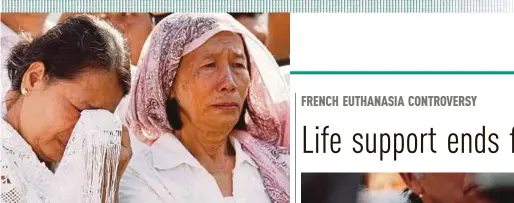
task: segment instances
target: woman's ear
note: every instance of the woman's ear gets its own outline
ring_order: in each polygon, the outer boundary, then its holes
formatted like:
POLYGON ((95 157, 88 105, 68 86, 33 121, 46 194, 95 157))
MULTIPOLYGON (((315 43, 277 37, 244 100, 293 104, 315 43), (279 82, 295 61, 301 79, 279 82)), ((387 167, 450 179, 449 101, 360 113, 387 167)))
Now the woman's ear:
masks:
POLYGON ((413 173, 401 173, 398 175, 400 175, 404 182, 411 191, 412 189, 412 192, 418 195, 423 193, 424 192, 420 182, 420 177, 417 176, 413 173))
POLYGON ((27 70, 24 74, 22 78, 21 87, 20 87, 23 91, 32 92, 30 91, 36 87, 41 85, 45 78, 45 66, 43 62, 38 61, 31 64, 27 70))

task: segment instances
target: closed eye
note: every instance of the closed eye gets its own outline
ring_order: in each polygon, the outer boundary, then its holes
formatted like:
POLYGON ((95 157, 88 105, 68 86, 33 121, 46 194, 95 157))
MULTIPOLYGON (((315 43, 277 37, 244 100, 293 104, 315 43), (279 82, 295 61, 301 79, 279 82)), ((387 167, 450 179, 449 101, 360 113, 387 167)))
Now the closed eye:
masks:
POLYGON ((214 62, 210 62, 212 63, 209 63, 205 65, 204 66, 204 67, 215 68, 216 67, 216 63, 214 62))
POLYGON ((241 68, 246 69, 246 65, 242 63, 233 63, 232 66, 236 68, 241 68))

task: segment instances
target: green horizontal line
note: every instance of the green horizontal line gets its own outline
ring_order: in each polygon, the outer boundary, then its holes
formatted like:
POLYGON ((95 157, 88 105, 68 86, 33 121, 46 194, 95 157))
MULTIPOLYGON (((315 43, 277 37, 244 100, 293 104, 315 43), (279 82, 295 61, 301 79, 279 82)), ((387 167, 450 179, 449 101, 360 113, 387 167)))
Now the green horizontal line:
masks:
POLYGON ((514 71, 290 71, 290 75, 509 75, 514 74, 514 71))

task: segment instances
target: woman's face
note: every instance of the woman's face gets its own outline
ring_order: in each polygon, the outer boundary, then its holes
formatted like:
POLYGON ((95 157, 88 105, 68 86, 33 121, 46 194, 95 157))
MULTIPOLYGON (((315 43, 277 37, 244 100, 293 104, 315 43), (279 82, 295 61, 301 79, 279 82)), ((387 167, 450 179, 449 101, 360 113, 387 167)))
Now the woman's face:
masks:
POLYGON ((228 32, 220 32, 208 40, 202 45, 183 57, 182 57, 170 95, 170 98, 176 98, 179 104, 181 121, 186 125, 191 124, 197 127, 210 130, 221 130, 232 129, 239 119, 247 93, 250 80, 249 67, 243 41, 239 34, 228 32))
POLYGON ((45 75, 40 81, 36 73, 28 71, 33 71, 30 67, 26 74, 36 74, 34 75, 25 76, 22 86, 28 82, 24 80, 32 80, 33 86, 28 89, 28 93, 21 98, 21 107, 19 119, 18 129, 25 139, 31 146, 41 160, 47 162, 53 163, 61 160, 65 149, 75 124, 79 118, 81 111, 85 109, 106 109, 113 112, 121 99, 123 94, 115 72, 87 69, 71 80, 57 80, 49 81, 45 75))
POLYGON ((422 195, 423 202, 432 203, 483 203, 489 202, 480 197, 478 188, 474 181, 474 174, 454 173, 424 173, 423 177, 413 177, 413 179, 409 180, 402 176, 409 187, 418 195, 422 195))

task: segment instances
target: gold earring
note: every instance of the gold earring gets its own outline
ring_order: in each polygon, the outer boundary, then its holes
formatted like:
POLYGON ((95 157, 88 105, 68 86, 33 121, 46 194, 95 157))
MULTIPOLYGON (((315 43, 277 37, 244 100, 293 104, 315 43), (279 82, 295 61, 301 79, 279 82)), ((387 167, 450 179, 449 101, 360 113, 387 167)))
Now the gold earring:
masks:
POLYGON ((27 93, 27 89, 25 88, 21 88, 21 93, 22 95, 26 95, 27 93))

